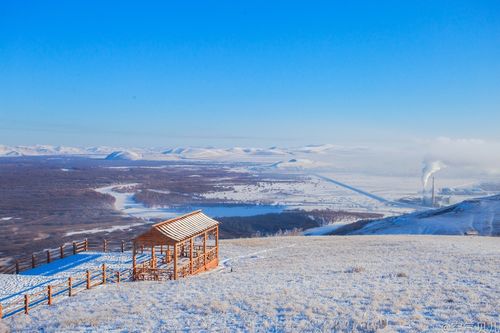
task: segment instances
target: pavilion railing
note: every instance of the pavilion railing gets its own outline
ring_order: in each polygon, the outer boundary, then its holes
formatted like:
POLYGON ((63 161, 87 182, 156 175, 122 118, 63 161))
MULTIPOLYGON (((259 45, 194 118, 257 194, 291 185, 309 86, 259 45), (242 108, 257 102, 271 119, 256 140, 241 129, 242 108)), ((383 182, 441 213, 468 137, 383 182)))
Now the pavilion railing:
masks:
MULTIPOLYGON (((159 257, 149 258, 135 264, 135 268, 133 268, 134 279, 140 281, 144 280, 155 281, 173 280, 175 275, 173 267, 162 267, 162 264, 167 264, 166 255, 162 259, 161 254, 159 257), (160 266, 158 266, 158 262, 161 262, 160 266)), ((208 247, 207 252, 203 255, 202 249, 202 250, 195 255, 193 255, 193 262, 185 262, 177 265, 177 277, 180 278, 196 274, 206 269, 207 265, 208 265, 217 259, 217 247, 208 247)), ((171 257, 169 263, 172 263, 173 259, 171 257)))

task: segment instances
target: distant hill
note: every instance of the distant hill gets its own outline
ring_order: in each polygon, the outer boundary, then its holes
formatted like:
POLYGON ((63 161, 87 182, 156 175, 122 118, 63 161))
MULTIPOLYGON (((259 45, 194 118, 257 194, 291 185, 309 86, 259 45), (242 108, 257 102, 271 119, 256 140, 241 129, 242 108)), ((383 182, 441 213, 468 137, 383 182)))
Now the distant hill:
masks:
POLYGON ((141 159, 141 155, 135 152, 131 151, 115 151, 108 155, 105 159, 108 160, 139 160, 141 159))
POLYGON ((467 200, 457 204, 442 208, 371 221, 360 221, 337 229, 331 234, 340 235, 365 235, 388 234, 419 234, 442 235, 470 235, 493 236, 500 236, 500 195, 496 195, 488 197, 467 200))

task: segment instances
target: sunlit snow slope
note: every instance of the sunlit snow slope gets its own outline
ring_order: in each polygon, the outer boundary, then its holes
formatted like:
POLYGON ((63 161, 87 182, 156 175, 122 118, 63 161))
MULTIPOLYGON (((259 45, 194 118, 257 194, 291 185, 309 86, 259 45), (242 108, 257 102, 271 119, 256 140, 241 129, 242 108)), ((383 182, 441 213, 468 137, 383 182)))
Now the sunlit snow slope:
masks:
POLYGON ((438 209, 392 217, 374 221, 367 223, 358 223, 357 227, 353 225, 349 228, 338 229, 335 233, 346 234, 422 234, 447 235, 455 235, 476 234, 484 236, 500 236, 500 195, 468 200, 464 201, 458 204, 438 209))

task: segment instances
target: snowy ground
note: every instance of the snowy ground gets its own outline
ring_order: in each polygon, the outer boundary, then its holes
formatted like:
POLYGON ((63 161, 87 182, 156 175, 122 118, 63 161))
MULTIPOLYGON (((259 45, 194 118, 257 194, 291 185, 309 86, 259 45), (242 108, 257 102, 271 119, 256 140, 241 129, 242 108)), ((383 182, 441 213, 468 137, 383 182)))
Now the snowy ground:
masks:
POLYGON ((442 332, 445 324, 450 331, 473 332, 482 325, 499 329, 500 286, 500 243, 497 238, 478 237, 412 236, 351 236, 347 237, 285 237, 221 241, 222 262, 220 269, 194 277, 162 283, 148 282, 127 283, 99 287, 70 299, 59 299, 53 307, 40 307, 27 316, 12 317, 4 322, 14 331, 28 332, 39 331, 49 332, 64 331, 85 332, 100 331, 154 332, 175 330, 194 331, 266 331, 277 332, 308 331, 373 332, 378 329, 388 332, 442 332))

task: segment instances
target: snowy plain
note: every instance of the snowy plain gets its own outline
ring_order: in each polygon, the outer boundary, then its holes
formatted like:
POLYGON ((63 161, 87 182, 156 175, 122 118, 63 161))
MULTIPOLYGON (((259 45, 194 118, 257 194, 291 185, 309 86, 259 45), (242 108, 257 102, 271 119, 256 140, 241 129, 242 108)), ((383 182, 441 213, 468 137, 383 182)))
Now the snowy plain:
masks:
POLYGON ((247 332, 260 331, 283 332, 299 331, 374 332, 442 332, 443 327, 466 327, 465 331, 453 328, 453 332, 470 332, 471 325, 498 325, 500 302, 500 244, 497 238, 480 237, 413 236, 350 236, 346 237, 280 237, 221 241, 221 263, 218 269, 196 276, 169 282, 141 282, 102 286, 69 299, 63 298, 50 307, 39 307, 28 316, 20 315, 3 321, 4 329, 19 332, 41 331, 46 332, 151 332, 179 330, 189 332, 236 331, 247 332))

